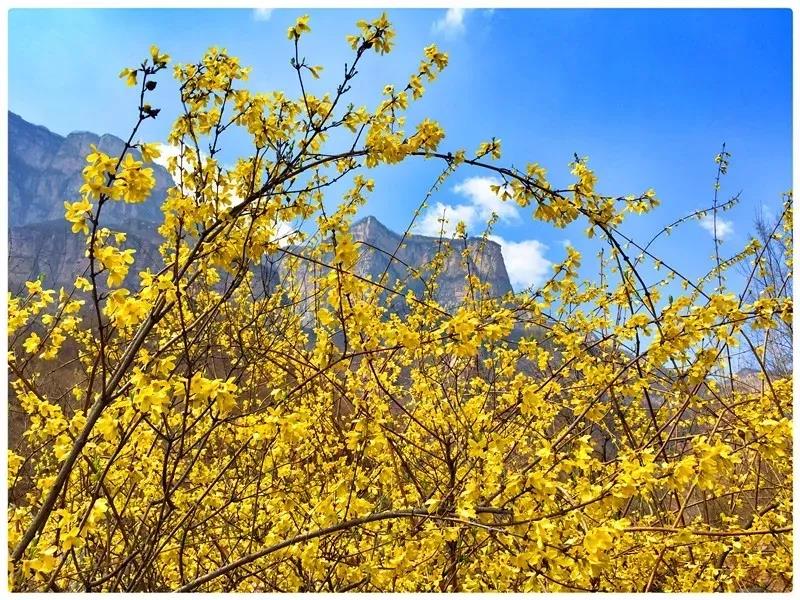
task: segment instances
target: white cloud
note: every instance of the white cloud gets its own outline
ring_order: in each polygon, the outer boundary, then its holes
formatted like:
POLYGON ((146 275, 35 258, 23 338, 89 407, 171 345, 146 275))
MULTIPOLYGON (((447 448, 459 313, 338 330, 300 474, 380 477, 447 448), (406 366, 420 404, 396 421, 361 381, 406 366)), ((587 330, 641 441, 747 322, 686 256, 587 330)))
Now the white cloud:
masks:
POLYGON ((295 237, 299 230, 295 225, 283 221, 277 222, 277 229, 275 233, 275 239, 280 247, 284 248, 289 246, 297 241, 295 237))
POLYGON ((535 239, 525 240, 518 242, 509 241, 497 236, 490 236, 490 239, 500 244, 504 261, 512 286, 517 290, 526 289, 531 286, 535 287, 543 283, 552 273, 552 262, 543 256, 547 246, 535 239))
POLYGON ((501 222, 506 223, 518 222, 520 218, 517 206, 512 201, 504 201, 490 189, 492 185, 501 185, 501 180, 490 177, 471 177, 458 184, 453 188, 454 192, 463 196, 467 199, 468 203, 451 205, 438 202, 426 212, 415 228, 417 233, 424 235, 438 236, 442 230, 441 218, 445 217, 444 236, 452 236, 459 221, 464 221, 468 234, 474 235, 480 233, 495 212, 501 222))
POLYGON ((491 185, 502 185, 501 180, 491 177, 471 177, 454 187, 453 192, 466 196, 477 209, 481 218, 489 219, 493 213, 497 213, 501 221, 507 222, 512 221, 519 221, 520 217, 518 212, 517 205, 510 201, 504 201, 491 189, 491 185))
POLYGON ((464 19, 467 9, 461 8, 448 8, 443 17, 434 22, 432 29, 433 33, 442 33, 448 36, 454 36, 463 33, 465 29, 464 19))
POLYGON ((258 21, 268 21, 271 17, 273 9, 269 8, 257 8, 253 10, 253 18, 258 21))
POLYGON ((761 204, 761 214, 767 222, 771 222, 775 221, 776 217, 775 213, 770 206, 765 204, 761 204))
POLYGON ((168 159, 174 156, 178 156, 180 152, 180 147, 162 143, 158 143, 158 150, 160 151, 160 155, 157 159, 156 157, 153 162, 164 167, 164 168, 168 168, 168 159))
MULTIPOLYGON (((734 230, 732 221, 723 219, 718 215, 716 219, 716 232, 717 236, 720 240, 724 240, 732 234, 734 230)), ((715 227, 713 214, 707 214, 699 220, 699 225, 713 236, 715 227)))
MULTIPOLYGON (((165 168, 169 172, 168 160, 172 157, 176 157, 180 156, 180 146, 171 145, 163 143, 159 143, 158 148, 160 152, 160 156, 154 159, 153 162, 165 168)), ((181 185, 181 174, 178 172, 174 173, 170 172, 173 182, 177 185, 181 185)), ((201 157, 205 159, 205 154, 201 152, 201 157)))
POLYGON ((417 224, 415 228, 418 234, 438 237, 442 232, 445 237, 449 237, 454 234, 456 226, 459 221, 463 221, 467 227, 467 231, 478 224, 478 216, 476 208, 470 205, 449 205, 438 202, 428 210, 417 224), (442 228, 441 218, 445 218, 444 228, 442 228))
MULTIPOLYGON (((158 143, 157 145, 160 152, 160 156, 154 159, 153 162, 165 168, 169 172, 168 160, 172 157, 176 157, 180 156, 180 146, 162 143, 158 143)), ((170 173, 176 185, 180 185, 180 173, 170 173)), ((201 159, 205 161, 209 156, 201 150, 200 155, 201 159)), ((187 164, 184 161, 184 169, 188 168, 187 164)), ((180 171, 180 166, 177 167, 180 171)))

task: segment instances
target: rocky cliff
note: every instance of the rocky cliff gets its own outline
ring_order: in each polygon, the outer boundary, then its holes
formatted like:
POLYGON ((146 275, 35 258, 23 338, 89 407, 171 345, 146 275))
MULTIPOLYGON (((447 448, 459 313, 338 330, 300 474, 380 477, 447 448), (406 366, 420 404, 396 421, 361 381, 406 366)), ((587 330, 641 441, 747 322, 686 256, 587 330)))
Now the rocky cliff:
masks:
MULTIPOLYGON (((19 293, 23 291, 25 282, 43 276, 46 287, 57 289, 61 286, 69 287, 76 277, 88 269, 89 262, 85 255, 86 248, 83 236, 73 234, 68 223, 62 219, 9 228, 8 291, 19 293)), ((156 223, 131 218, 122 228, 127 235, 125 247, 136 248, 134 267, 125 283, 133 286, 138 280, 137 273, 141 270, 163 266, 158 251, 159 241, 155 229, 156 223)))
MULTIPOLYGON (((112 135, 99 135, 88 132, 74 132, 64 137, 26 121, 16 113, 8 112, 9 153, 8 158, 9 290, 16 293, 23 287, 24 281, 43 276, 47 285, 54 288, 69 283, 88 266, 82 237, 72 234, 64 218, 64 201, 78 200, 85 160, 92 144, 110 155, 118 155, 124 147, 124 141, 112 135)), ((155 264, 158 242, 154 224, 161 219, 160 204, 173 180, 165 168, 152 164, 156 181, 152 197, 143 204, 108 203, 104 209, 104 223, 119 226, 128 233, 128 245, 137 249, 137 267, 155 264)))
POLYGON ((414 235, 403 237, 387 228, 374 217, 369 216, 354 224, 352 230, 354 239, 361 242, 361 254, 357 269, 360 275, 368 275, 376 281, 386 270, 388 284, 392 286, 402 281, 420 297, 425 289, 425 276, 416 276, 413 270, 423 271, 439 250, 446 250, 445 266, 437 280, 439 286, 434 297, 445 306, 457 306, 467 293, 466 278, 468 273, 475 275, 483 282, 490 284, 493 297, 502 295, 512 290, 503 259, 500 246, 495 242, 478 238, 469 238, 465 244, 463 240, 453 240, 414 235), (465 265, 462 252, 466 248, 470 257, 465 265))
MULTIPOLYGON (((13 227, 55 220, 64 220, 64 201, 78 200, 78 191, 82 184, 82 170, 86 165, 85 158, 92 145, 112 156, 118 155, 124 147, 124 141, 110 134, 100 136, 90 132, 74 132, 65 137, 53 133, 43 127, 29 123, 16 114, 9 112, 8 117, 9 156, 8 201, 9 226, 13 227)), ((156 183, 151 200, 139 205, 126 204, 121 202, 109 203, 105 218, 107 223, 125 223, 134 218, 151 221, 161 220, 159 207, 172 180, 167 170, 158 165, 153 165, 156 183)))
MULTIPOLYGON (((72 234, 64 219, 63 201, 77 199, 86 155, 91 144, 112 155, 119 153, 125 143, 115 136, 76 131, 63 138, 43 127, 29 123, 14 113, 9 113, 9 288, 13 293, 22 289, 24 281, 43 276, 48 287, 67 285, 87 268, 83 238, 72 234)), ((436 300, 450 308, 460 303, 466 292, 466 277, 468 271, 491 285, 491 293, 498 296, 510 291, 511 287, 499 245, 494 242, 473 238, 466 241, 470 257, 465 266, 461 254, 465 242, 422 236, 402 236, 390 230, 372 216, 353 224, 352 232, 360 247, 360 258, 355 270, 359 275, 377 280, 387 271, 386 286, 397 287, 402 283, 421 297, 430 278, 425 268, 440 249, 453 245, 439 278, 436 300)), ((151 198, 142 204, 109 203, 103 221, 128 233, 127 247, 135 247, 137 262, 128 282, 136 282, 135 271, 158 265, 156 223, 161 220, 160 205, 171 182, 168 172, 155 164, 156 187, 151 198)), ((310 280, 313 273, 305 266, 300 277, 310 280)), ((387 297, 400 310, 403 301, 387 297)), ((278 266, 289 263, 276 258, 278 266)))
MULTIPOLYGON (((380 281, 387 290, 381 294, 382 300, 392 312, 404 313, 407 308, 404 292, 411 289, 417 298, 425 297, 430 291, 435 300, 447 309, 459 306, 468 291, 467 278, 469 274, 476 275, 481 282, 490 284, 489 295, 501 296, 512 290, 499 245, 495 242, 478 238, 470 238, 465 241, 415 235, 403 236, 389 229, 371 215, 352 224, 351 231, 359 252, 359 258, 353 269, 356 274, 376 282, 380 281), (430 267, 435 255, 441 251, 445 256, 444 267, 435 279, 430 267), (466 248, 468 257, 466 262, 462 254, 466 248)), ((297 300, 299 311, 310 319, 320 290, 314 287, 319 277, 326 274, 328 269, 316 263, 296 259, 306 254, 303 248, 290 248, 292 255, 275 257, 274 280, 284 280, 291 270, 300 285, 301 295, 297 300)), ((322 262, 330 264, 333 258, 327 255, 322 262)))

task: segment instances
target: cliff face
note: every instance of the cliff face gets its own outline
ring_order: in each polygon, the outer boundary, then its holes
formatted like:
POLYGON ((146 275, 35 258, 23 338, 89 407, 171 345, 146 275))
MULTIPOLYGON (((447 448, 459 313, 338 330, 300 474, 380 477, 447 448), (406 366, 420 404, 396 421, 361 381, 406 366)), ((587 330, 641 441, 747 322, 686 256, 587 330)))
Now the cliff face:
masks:
POLYGON ((468 273, 475 275, 483 282, 491 284, 491 293, 494 297, 503 295, 512 289, 502 256, 500 246, 495 242, 478 238, 469 238, 466 243, 469 259, 466 265, 461 253, 465 248, 464 242, 425 236, 411 235, 405 238, 382 225, 376 218, 369 216, 354 224, 352 230, 353 238, 360 242, 360 259, 357 266, 358 273, 376 280, 386 271, 388 285, 394 287, 398 281, 403 282, 419 296, 423 293, 428 274, 424 273, 420 279, 411 270, 424 271, 440 249, 448 250, 445 265, 437 280, 439 286, 434 296, 441 305, 451 307, 460 304, 467 292, 466 280, 468 273))
MULTIPOLYGON (((70 284, 88 265, 83 237, 72 234, 64 218, 63 202, 77 200, 82 180, 81 174, 91 143, 112 156, 121 152, 125 142, 111 135, 100 136, 86 132, 75 132, 63 137, 30 123, 13 113, 9 113, 9 290, 17 292, 23 288, 24 281, 44 276, 46 286, 55 288, 70 284)), ((491 285, 491 295, 500 296, 512 290, 499 245, 494 242, 473 238, 465 242, 470 255, 466 268, 462 256, 464 242, 413 235, 405 238, 387 228, 373 217, 368 217, 352 225, 353 236, 359 242, 360 258, 355 270, 359 275, 376 280, 386 271, 385 285, 396 288, 402 283, 420 297, 424 294, 430 276, 426 268, 439 250, 453 245, 439 278, 435 299, 448 308, 458 305, 467 291, 466 280, 468 271, 491 285)), ((159 266, 157 223, 161 221, 160 206, 172 181, 167 171, 158 165, 153 165, 157 184, 150 199, 141 204, 107 203, 104 208, 103 222, 128 233, 126 247, 136 248, 136 262, 127 282, 135 284, 138 279, 135 274, 145 268, 159 266)), ((387 293, 385 299, 397 310, 404 308, 404 299, 387 293)), ((301 263, 299 277, 310 282, 312 273, 307 263, 301 263)), ((278 269, 268 277, 274 281, 287 262, 276 257, 278 269)))
MULTIPOLYGON (((68 284, 87 268, 83 237, 72 234, 64 218, 64 202, 77 200, 82 182, 82 172, 91 144, 110 155, 118 155, 124 147, 124 141, 112 135, 98 135, 87 132, 74 132, 64 137, 26 121, 16 114, 9 112, 8 216, 9 220, 9 291, 18 292, 26 281, 44 276, 46 285, 56 288, 68 284)), ((161 220, 160 205, 172 180, 165 168, 152 164, 156 183, 151 198, 142 204, 126 204, 122 202, 109 202, 104 207, 103 222, 128 232, 127 246, 137 249, 136 271, 155 264, 159 240, 155 231, 155 223, 161 220)), ((135 279, 133 272, 128 281, 135 279)))
MULTIPOLYGON (((89 261, 85 254, 86 246, 82 235, 72 234, 69 223, 61 219, 11 228, 9 234, 8 289, 14 293, 24 293, 24 282, 43 276, 45 287, 56 289, 61 286, 69 287, 77 276, 88 272, 89 261)), ((138 272, 148 268, 160 268, 161 257, 158 252, 159 240, 155 231, 156 225, 151 222, 132 219, 121 228, 128 234, 124 247, 136 249, 134 266, 126 279, 126 285, 135 285, 138 281, 138 272)), ((107 278, 103 274, 99 281, 103 284, 107 278)))
MULTIPOLYGON (((86 166, 85 157, 90 151, 91 144, 110 155, 118 155, 124 147, 124 142, 115 136, 106 134, 101 136, 87 132, 73 132, 64 138, 42 127, 29 123, 14 113, 9 112, 9 186, 9 224, 12 228, 28 224, 63 219, 64 215, 63 201, 77 201, 82 183, 82 170, 86 166)), ((161 220, 159 207, 172 180, 167 170, 158 165, 148 165, 153 168, 156 182, 152 197, 148 202, 135 205, 118 202, 110 202, 105 217, 107 223, 125 223, 134 218, 155 221, 161 220)))
MULTIPOLYGON (((388 229, 374 217, 369 216, 353 224, 351 229, 359 254, 354 270, 357 275, 378 282, 387 273, 381 284, 387 289, 381 294, 382 302, 392 312, 403 314, 408 308, 404 292, 411 289, 417 298, 425 297, 436 283, 431 296, 446 309, 457 307, 468 293, 467 274, 476 275, 480 281, 490 284, 489 294, 494 297, 501 296, 512 290, 499 245, 493 241, 470 237, 466 242, 469 258, 465 263, 462 253, 465 248, 464 241, 413 235, 405 237, 388 229), (443 268, 434 280, 430 263, 439 251, 443 251, 446 257, 443 268)), ((301 296, 298 300, 298 309, 308 324, 313 321, 312 315, 315 304, 327 296, 315 287, 315 281, 329 270, 316 263, 301 261, 289 256, 276 259, 275 281, 287 279, 291 270, 300 287, 301 296)), ((293 254, 302 256, 304 252, 302 248, 292 248, 293 254)), ((327 255, 323 261, 330 264, 332 257, 327 255)))

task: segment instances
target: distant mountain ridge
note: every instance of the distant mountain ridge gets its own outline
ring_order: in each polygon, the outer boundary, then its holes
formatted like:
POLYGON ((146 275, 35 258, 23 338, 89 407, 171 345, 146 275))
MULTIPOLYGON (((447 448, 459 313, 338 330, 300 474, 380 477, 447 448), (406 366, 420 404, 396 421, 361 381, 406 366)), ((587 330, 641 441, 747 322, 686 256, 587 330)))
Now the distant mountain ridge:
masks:
MULTIPOLYGON (((64 218, 64 201, 77 199, 82 180, 81 174, 91 143, 112 156, 121 152, 125 142, 113 135, 99 135, 88 132, 74 132, 64 137, 26 121, 17 114, 9 112, 9 163, 8 178, 9 200, 9 291, 18 292, 25 282, 43 275, 48 287, 68 286, 87 266, 82 237, 72 234, 64 218)), ((426 284, 414 274, 425 267, 441 247, 453 245, 438 280, 437 300, 446 307, 460 304, 467 291, 466 280, 468 272, 491 285, 492 295, 499 296, 512 290, 499 244, 489 240, 470 238, 465 243, 471 254, 466 269, 461 254, 465 242, 414 235, 403 237, 369 216, 351 225, 354 239, 360 242, 361 252, 356 272, 377 281, 386 270, 386 285, 395 286, 401 282, 421 296, 426 284)), ((153 164, 156 185, 150 198, 142 204, 108 203, 104 215, 104 223, 118 226, 128 233, 127 247, 136 248, 136 261, 128 282, 136 282, 135 272, 159 264, 158 246, 161 241, 155 230, 162 217, 160 206, 173 180, 165 168, 153 164)), ((314 271, 306 269, 306 273, 312 277, 314 271)))
MULTIPOLYGON (((49 131, 44 127, 31 124, 15 113, 9 112, 8 117, 9 152, 8 201, 9 226, 14 227, 64 218, 64 201, 78 200, 78 191, 82 183, 82 170, 86 165, 85 158, 92 145, 112 156, 119 154, 124 147, 124 141, 110 134, 100 135, 88 132, 74 132, 64 137, 49 131)), ((109 223, 124 223, 133 218, 154 222, 161 220, 160 203, 166 196, 166 191, 172 184, 172 178, 165 168, 159 165, 152 165, 156 182, 151 199, 143 204, 135 205, 119 202, 109 203, 103 218, 109 223)))

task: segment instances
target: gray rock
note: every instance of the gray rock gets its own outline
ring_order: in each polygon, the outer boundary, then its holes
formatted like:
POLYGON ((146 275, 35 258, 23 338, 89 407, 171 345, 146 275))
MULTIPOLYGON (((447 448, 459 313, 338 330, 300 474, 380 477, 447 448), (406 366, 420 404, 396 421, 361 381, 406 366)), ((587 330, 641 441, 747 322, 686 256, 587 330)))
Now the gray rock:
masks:
POLYGON ((512 290, 503 259, 500 245, 493 241, 480 238, 469 238, 465 241, 416 235, 403 236, 388 229, 374 217, 369 216, 352 225, 353 238, 361 243, 361 255, 356 269, 359 275, 368 276, 377 281, 386 270, 388 283, 392 288, 402 283, 419 297, 424 294, 431 274, 425 271, 439 250, 446 253, 445 265, 437 279, 438 287, 433 296, 443 306, 452 307, 460 304, 468 291, 467 278, 468 273, 475 275, 483 282, 491 285, 491 296, 502 296, 512 290), (466 248, 470 258, 465 263, 461 252, 466 248))
MULTIPOLYGON (((76 277, 88 273, 89 260, 85 255, 85 239, 83 235, 73 234, 69 223, 62 219, 10 228, 9 236, 8 288, 10 292, 19 293, 24 291, 24 282, 42 277, 46 289, 70 288, 76 277)), ((148 268, 156 271, 162 266, 158 250, 159 242, 153 222, 131 219, 124 227, 127 237, 124 247, 136 249, 134 266, 126 279, 126 285, 138 284, 138 272, 148 268)), ((101 274, 100 281, 103 286, 107 277, 101 274)))
MULTIPOLYGON (((99 135, 88 132, 74 132, 64 137, 26 121, 16 114, 9 112, 9 290, 19 292, 25 281, 43 276, 47 287, 68 286, 87 266, 83 236, 72 234, 64 218, 64 201, 78 200, 85 160, 92 144, 112 156, 122 152, 125 142, 112 135, 99 135)), ((466 278, 468 272, 491 285, 491 296, 502 296, 512 290, 499 245, 495 242, 472 237, 465 241, 413 235, 404 236, 392 231, 370 216, 352 225, 352 234, 359 243, 360 257, 355 270, 358 275, 378 281, 385 271, 384 285, 391 288, 412 289, 417 297, 431 296, 448 309, 460 304, 468 290, 466 278), (436 279, 438 286, 434 293, 429 292, 432 279, 428 264, 441 249, 447 254, 444 268, 436 279), (470 253, 466 263, 461 254, 465 247, 470 253)), ((156 231, 157 223, 161 221, 160 206, 173 179, 162 166, 153 165, 157 184, 150 198, 140 205, 109 201, 104 207, 103 224, 126 231, 129 235, 125 246, 137 249, 136 262, 127 283, 136 283, 136 272, 148 267, 158 269, 160 261, 157 249, 161 241, 156 231)), ((384 299, 393 311, 405 310, 405 298, 386 292, 384 299)), ((269 273, 270 284, 286 273, 280 269, 291 261, 273 257, 276 267, 269 273)), ((309 281, 318 269, 303 261, 300 267, 300 278, 309 281)))
MULTIPOLYGON (((64 219, 64 201, 77 201, 82 183, 82 171, 86 164, 85 158, 92 144, 112 156, 118 155, 124 147, 124 141, 112 135, 107 134, 102 136, 87 132, 73 132, 64 138, 42 127, 29 123, 16 114, 9 112, 9 203, 8 207, 9 224, 12 228, 33 223, 64 219)), ((153 168, 156 184, 151 197, 147 202, 139 204, 128 204, 121 202, 109 202, 104 209, 104 222, 111 224, 127 223, 132 218, 158 222, 161 218, 160 205, 172 180, 167 170, 158 165, 148 165, 153 168)))

